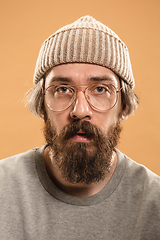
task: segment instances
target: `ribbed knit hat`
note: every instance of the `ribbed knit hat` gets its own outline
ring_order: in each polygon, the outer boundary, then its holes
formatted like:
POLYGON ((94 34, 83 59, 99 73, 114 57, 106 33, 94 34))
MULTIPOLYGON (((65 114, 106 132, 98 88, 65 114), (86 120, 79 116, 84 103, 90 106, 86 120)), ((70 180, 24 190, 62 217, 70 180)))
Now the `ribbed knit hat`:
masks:
POLYGON ((44 41, 40 50, 36 65, 34 77, 34 83, 36 84, 47 71, 54 66, 67 63, 89 63, 98 65, 106 67, 110 69, 118 75, 125 81, 129 84, 131 88, 134 88, 134 80, 131 65, 129 54, 128 50, 126 46, 118 36, 109 28, 100 22, 96 20, 90 16, 84 16, 79 19, 71 24, 65 26, 61 28, 44 41))

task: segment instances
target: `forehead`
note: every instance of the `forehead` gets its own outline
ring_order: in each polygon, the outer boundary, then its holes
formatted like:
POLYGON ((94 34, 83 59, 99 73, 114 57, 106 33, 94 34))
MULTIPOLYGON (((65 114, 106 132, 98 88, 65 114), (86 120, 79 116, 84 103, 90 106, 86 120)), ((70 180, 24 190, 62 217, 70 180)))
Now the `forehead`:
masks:
POLYGON ((108 69, 108 68, 93 64, 81 63, 70 63, 68 64, 64 64, 56 66, 50 69, 46 74, 45 79, 45 83, 47 86, 51 84, 56 84, 64 82, 68 82, 68 84, 77 85, 85 85, 93 83, 93 81, 101 81, 99 80, 107 81, 113 84, 117 87, 119 87, 120 83, 119 82, 119 78, 112 70, 108 69))

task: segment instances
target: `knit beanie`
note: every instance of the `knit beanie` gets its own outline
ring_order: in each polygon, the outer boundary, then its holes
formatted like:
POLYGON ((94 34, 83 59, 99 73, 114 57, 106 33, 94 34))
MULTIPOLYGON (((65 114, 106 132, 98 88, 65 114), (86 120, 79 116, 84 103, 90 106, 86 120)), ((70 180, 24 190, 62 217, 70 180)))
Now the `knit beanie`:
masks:
POLYGON ((35 69, 34 78, 34 82, 36 85, 46 72, 51 68, 58 65, 68 63, 87 63, 99 65, 110 69, 126 82, 127 82, 133 90, 135 84, 134 81, 130 59, 128 49, 121 39, 109 28, 100 22, 96 20, 90 16, 85 16, 72 23, 61 28, 45 40, 40 50, 35 69))

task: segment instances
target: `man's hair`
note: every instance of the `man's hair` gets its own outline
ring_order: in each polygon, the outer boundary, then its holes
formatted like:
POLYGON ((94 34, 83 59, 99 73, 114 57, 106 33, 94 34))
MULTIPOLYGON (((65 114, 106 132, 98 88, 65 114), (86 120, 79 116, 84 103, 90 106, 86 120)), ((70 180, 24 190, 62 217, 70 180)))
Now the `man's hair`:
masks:
MULTIPOLYGON (((38 83, 32 88, 28 92, 26 95, 26 100, 25 98, 26 104, 27 105, 28 105, 30 111, 35 115, 39 117, 42 117, 45 109, 44 108, 44 100, 43 89, 44 85, 45 77, 42 77, 38 83)), ((121 93, 122 111, 125 115, 126 117, 129 115, 133 114, 139 103, 139 100, 137 96, 131 88, 128 83, 127 83, 121 79, 120 80, 120 85, 122 88, 121 93)))

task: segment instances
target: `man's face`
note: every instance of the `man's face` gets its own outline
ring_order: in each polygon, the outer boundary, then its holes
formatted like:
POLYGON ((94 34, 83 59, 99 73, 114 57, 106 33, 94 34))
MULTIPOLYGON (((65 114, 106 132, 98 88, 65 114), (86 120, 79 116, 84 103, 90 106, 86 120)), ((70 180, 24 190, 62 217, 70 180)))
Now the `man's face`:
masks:
MULTIPOLYGON (((112 124, 117 122, 121 109, 121 98, 119 93, 118 98, 117 104, 113 108, 108 111, 104 112, 97 111, 91 108, 88 103, 82 91, 78 91, 76 101, 67 109, 61 112, 55 112, 50 110, 47 106, 45 101, 45 106, 46 112, 52 124, 55 128, 58 134, 59 134, 63 127, 69 124, 76 119, 89 121, 91 124, 95 125, 101 129, 106 134, 108 130, 112 124)), ((65 64, 54 67, 46 74, 45 84, 45 88, 53 84, 66 84, 62 79, 69 79, 67 84, 77 86, 86 86, 96 83, 91 79, 98 78, 100 79, 105 77, 107 81, 102 81, 104 82, 113 84, 118 91, 120 89, 120 85, 118 76, 110 70, 106 68, 97 65, 87 64, 71 63, 73 64, 65 64), (56 81, 53 80, 56 78, 56 81)), ((85 141, 85 139, 81 139, 77 135, 77 139, 74 141, 85 141)))
MULTIPOLYGON (((119 122, 119 117, 121 110, 121 100, 120 93, 118 93, 118 99, 116 105, 108 111, 98 111, 90 106, 86 99, 83 91, 78 91, 75 100, 71 106, 64 111, 58 112, 53 111, 48 107, 47 98, 44 99, 46 115, 45 130, 44 130, 46 139, 50 146, 52 161, 56 162, 62 172, 62 175, 71 182, 75 183, 79 182, 87 184, 98 181, 104 178, 106 173, 109 169, 111 159, 113 150, 117 143, 119 138, 119 134, 121 130, 119 122)), ((120 88, 120 84, 117 75, 107 68, 90 64, 81 64, 76 63, 72 64, 65 64, 54 67, 46 74, 45 83, 45 89, 53 84, 58 85, 71 85, 78 89, 79 87, 83 90, 87 86, 95 84, 95 80, 104 84, 111 84, 115 86, 118 91, 120 88)))

